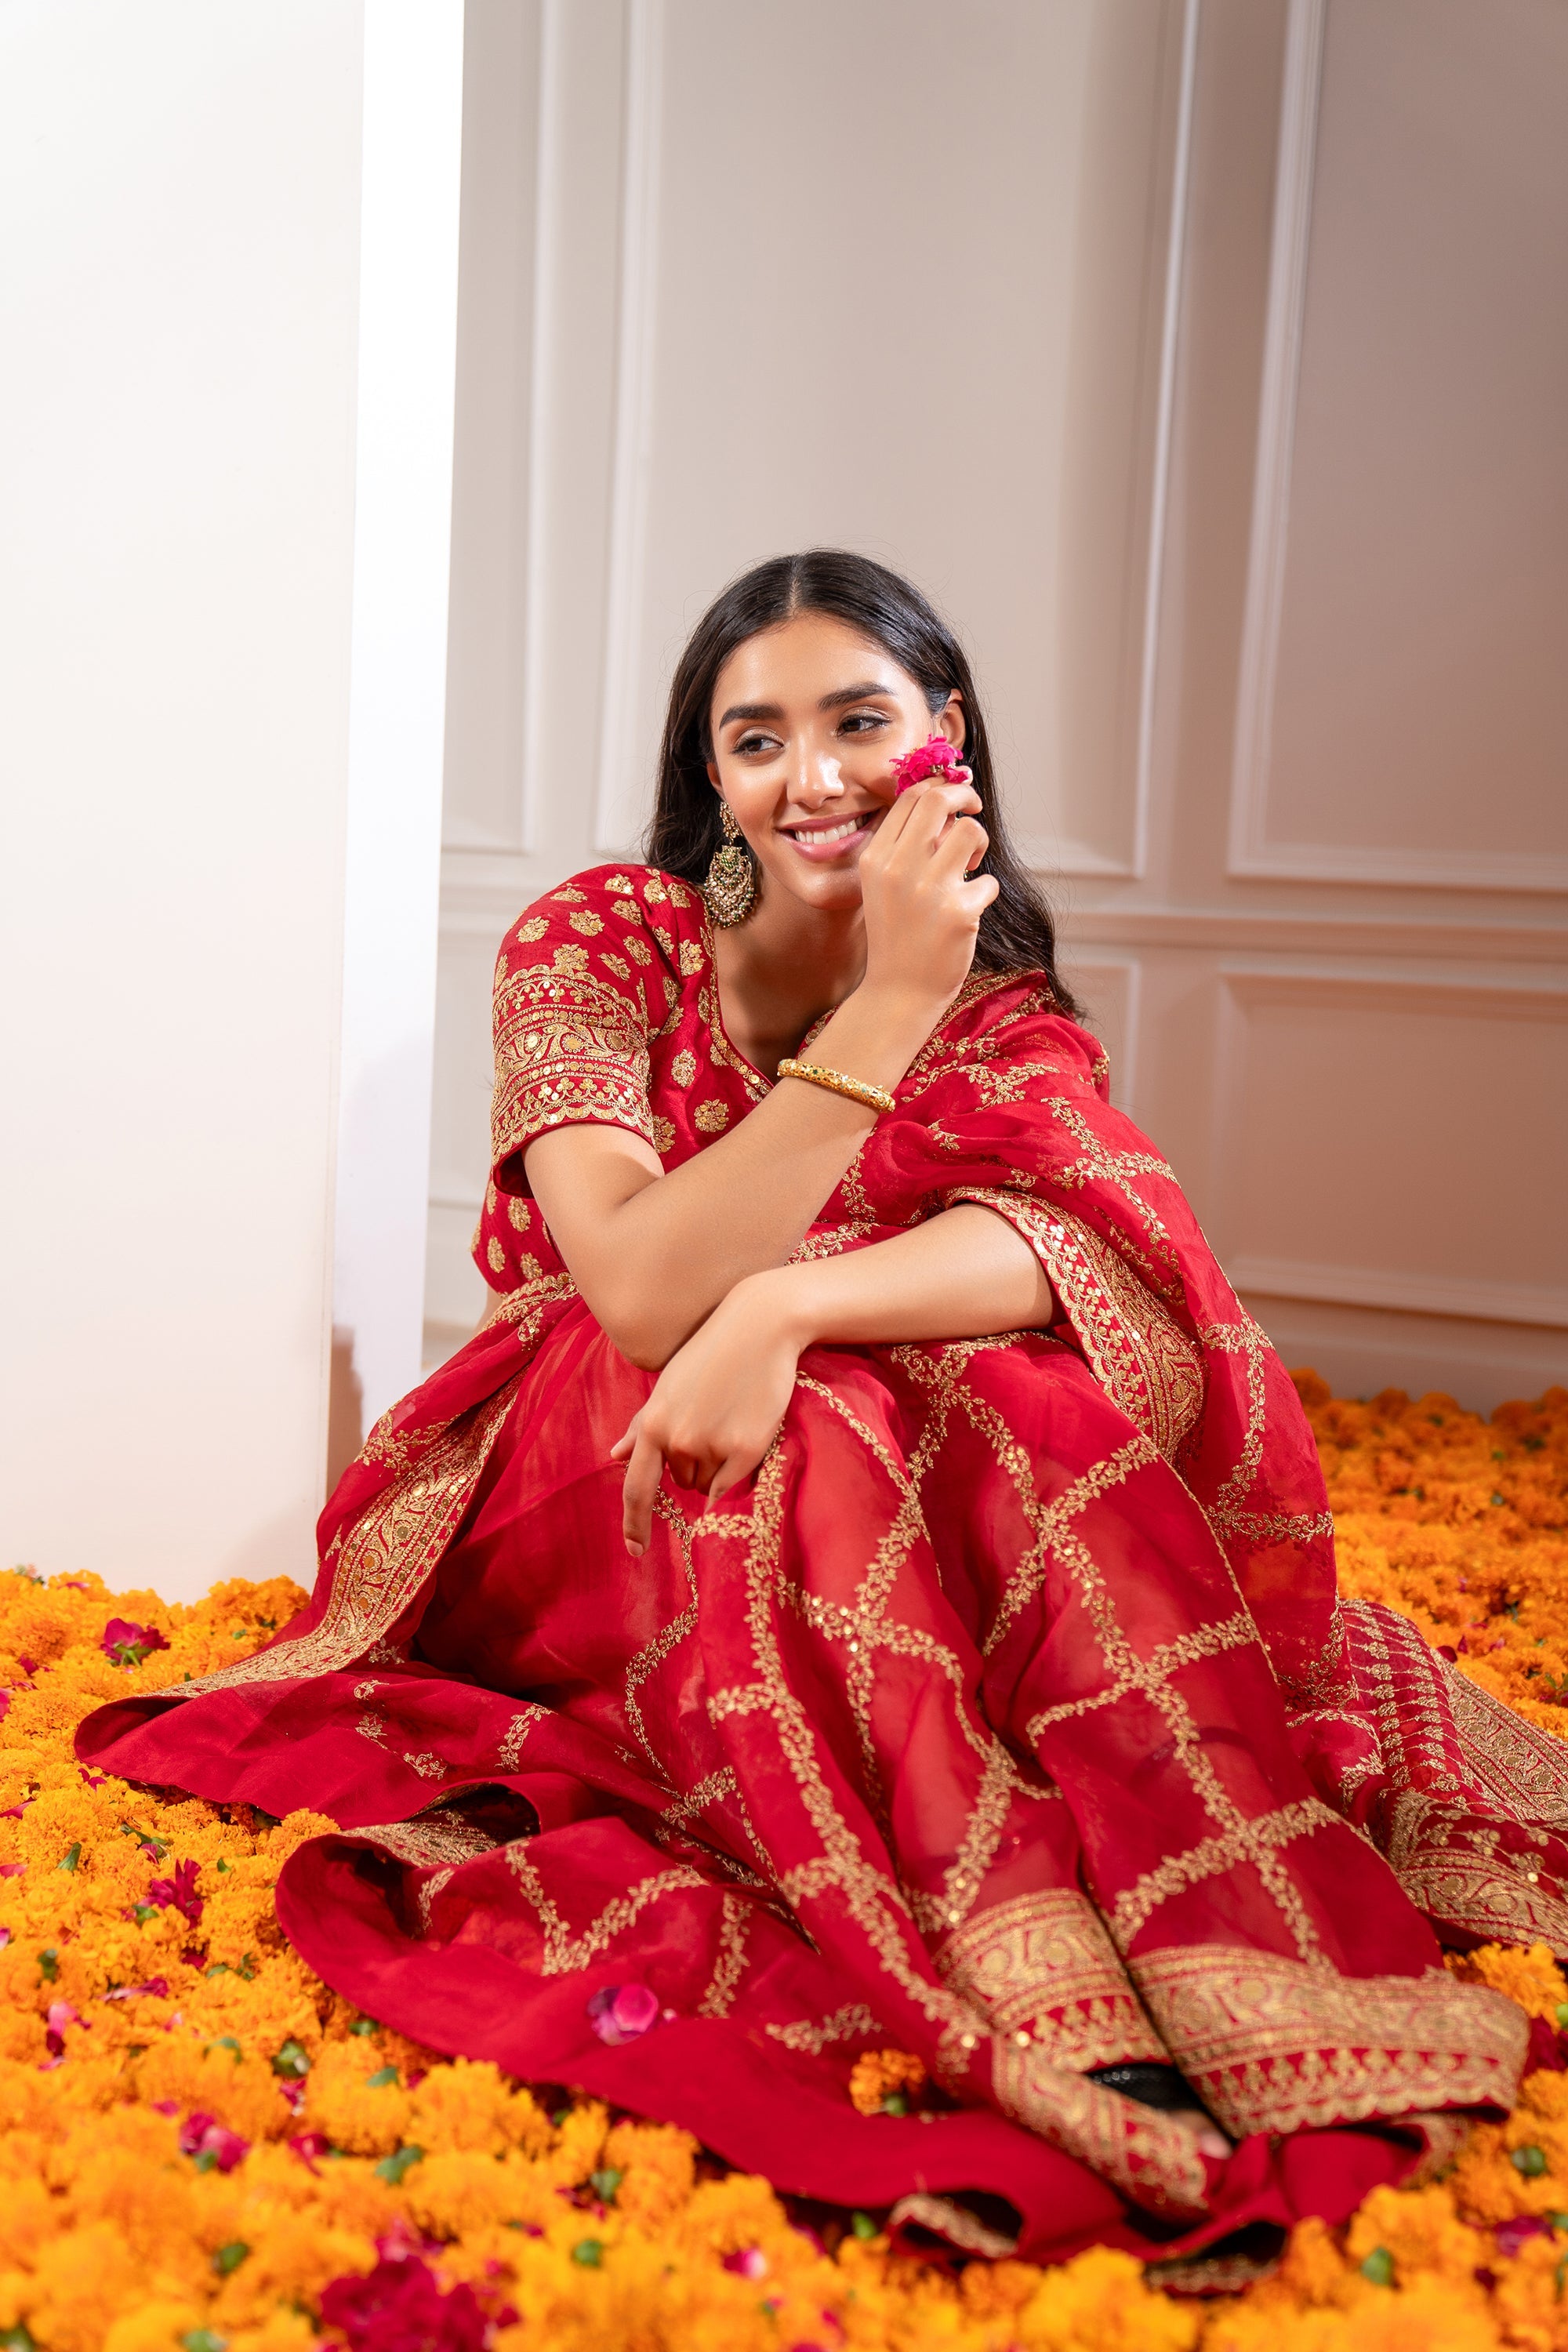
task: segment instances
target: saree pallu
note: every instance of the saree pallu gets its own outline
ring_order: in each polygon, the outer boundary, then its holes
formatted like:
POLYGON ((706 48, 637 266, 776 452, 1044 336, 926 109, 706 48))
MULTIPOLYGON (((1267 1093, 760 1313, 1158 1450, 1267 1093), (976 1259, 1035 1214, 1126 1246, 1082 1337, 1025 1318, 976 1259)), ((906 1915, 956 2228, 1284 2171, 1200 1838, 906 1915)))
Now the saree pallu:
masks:
POLYGON ((498 964, 494 1172, 476 1246, 499 1317, 380 1424, 327 1505, 312 1601, 268 1648, 198 1685, 99 1710, 79 1746, 96 1767, 280 1812, 308 1803, 342 1825, 293 1856, 278 1889, 284 1930, 329 1984, 414 2038, 687 2126, 710 2148, 800 2194, 889 2210, 893 2226, 979 2251, 1062 2256, 1091 2240, 1188 2256, 1255 2223, 1331 2217, 1451 2148, 1467 2116, 1510 2104, 1526 2045, 1522 2012, 1443 1969, 1438 1939, 1567 1942, 1568 1783, 1561 1750, 1462 1678, 1389 1611, 1335 1601, 1331 1528, 1311 1435, 1287 1375, 1222 1276, 1168 1168, 1107 1100, 1104 1058, 1033 975, 976 976, 927 1045, 802 1246, 806 1255, 867 1246, 962 1201, 1007 1217, 1040 1257, 1061 1310, 1053 1328, 931 1346, 808 1349, 780 1435, 753 1478, 714 1508, 666 1483, 647 1554, 626 1560, 612 1445, 648 1391, 576 1296, 526 1191, 521 1155, 551 1125, 604 1119, 645 1135, 670 1169, 727 1130, 768 1088, 724 1037, 701 899, 646 867, 583 875, 528 912, 498 964), (1177 2065, 1237 2146, 1220 2164, 1168 2118, 1103 2088, 1092 2070, 1140 2062, 1177 2065), (916 2056, 935 2087, 922 2114, 861 2116, 847 2091, 856 2059, 889 2048, 916 2056))

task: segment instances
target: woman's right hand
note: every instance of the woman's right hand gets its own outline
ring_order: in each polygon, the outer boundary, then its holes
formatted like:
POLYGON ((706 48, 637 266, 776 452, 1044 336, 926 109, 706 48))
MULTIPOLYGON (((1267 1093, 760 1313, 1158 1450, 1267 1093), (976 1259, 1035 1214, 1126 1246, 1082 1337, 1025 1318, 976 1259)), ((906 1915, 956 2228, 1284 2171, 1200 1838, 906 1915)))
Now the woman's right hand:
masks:
POLYGON ((999 893, 994 876, 969 876, 990 845, 976 814, 982 804, 973 784, 929 778, 897 797, 858 860, 868 955, 864 990, 931 1004, 933 1024, 956 996, 971 968, 981 916, 999 893))

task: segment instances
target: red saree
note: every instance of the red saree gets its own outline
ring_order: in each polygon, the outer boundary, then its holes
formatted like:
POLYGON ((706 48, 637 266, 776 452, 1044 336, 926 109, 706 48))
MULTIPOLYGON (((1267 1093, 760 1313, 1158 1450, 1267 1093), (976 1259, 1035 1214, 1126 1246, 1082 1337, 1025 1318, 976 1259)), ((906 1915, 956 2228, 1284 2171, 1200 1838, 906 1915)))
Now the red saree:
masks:
POLYGON ((616 1354, 574 1293, 526 1192, 521 1151, 545 1128, 587 1118, 631 1128, 674 1166, 723 1131, 768 1089, 724 1037, 700 895, 644 867, 588 873, 541 901, 505 940, 497 972, 494 1173, 476 1246, 501 1314, 380 1423, 322 1514, 321 1573, 310 1604, 266 1651, 184 1690, 102 1707, 81 1729, 79 1752, 99 1768, 279 1812, 309 1803, 343 1824, 288 1864, 279 1916, 308 1963, 364 2010, 422 2041, 673 2121, 789 2191, 877 2208, 974 2248, 1060 2256, 1090 2241, 1191 2253, 1251 2223, 1344 2212, 1451 2144, 1466 2113, 1510 2104, 1526 2042, 1522 2012, 1443 1970, 1437 1938, 1568 1941, 1568 1780, 1561 1750, 1460 1677, 1387 1610, 1336 1603, 1331 1525, 1312 1440, 1287 1375, 1220 1274, 1169 1170, 1106 1098, 1104 1057, 1030 975, 970 981, 803 1245, 817 1255, 861 1245, 965 1199, 1008 1216, 1041 1256, 1063 1310, 1058 1328, 952 1345, 812 1349, 774 1449, 720 1511, 667 1486, 647 1556, 627 1561, 611 1446, 651 1383, 616 1354), (1137 2060, 1178 2064, 1238 2146, 1220 2166, 1168 2119, 1100 2087, 1089 2070, 1137 2060), (847 2094, 856 2057, 886 2047, 916 2054, 938 2087, 926 2115, 862 2116, 847 2094))

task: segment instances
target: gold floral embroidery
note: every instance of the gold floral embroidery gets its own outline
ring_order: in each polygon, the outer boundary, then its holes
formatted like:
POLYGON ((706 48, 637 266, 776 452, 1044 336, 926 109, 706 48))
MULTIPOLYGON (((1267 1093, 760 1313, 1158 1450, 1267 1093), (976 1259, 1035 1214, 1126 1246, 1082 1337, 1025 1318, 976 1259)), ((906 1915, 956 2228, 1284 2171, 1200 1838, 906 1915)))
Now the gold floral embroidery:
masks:
POLYGON ((574 910, 569 917, 571 927, 581 935, 592 937, 599 933, 603 928, 603 919, 590 908, 574 910))
POLYGON ((605 886, 606 891, 620 897, 626 897, 631 894, 634 887, 627 876, 619 872, 607 877, 605 886))
POLYGON ((1077 1216, 1029 1201, 1017 1192, 965 1186, 943 1195, 948 1206, 963 1201, 981 1202, 1010 1220, 1035 1250, 1080 1341, 1090 1370, 1114 1402, 1138 1424, 1165 1458, 1173 1459, 1201 1417, 1205 1390, 1203 1353, 1181 1328, 1171 1311, 1131 1271, 1118 1252, 1077 1216))
POLYGON ((728 2015, 745 1968, 747 1941, 752 1915, 750 1903, 743 1897, 727 1892, 723 1896, 719 1955, 711 1979, 698 2005, 697 2015, 721 2019, 728 2015))
POLYGON ((809 2020, 792 2021, 784 2024, 768 2023, 764 2028, 765 2032, 786 2048, 816 2056, 834 2043, 883 2033, 886 2030, 863 2003, 850 2003, 816 2023, 809 2020))
POLYGON ((1037 2051, 1004 2041, 993 2044, 992 2082, 1002 2111, 1111 2182, 1135 2205, 1173 2218, 1197 2218, 1205 2210, 1207 2174, 1191 2134, 1157 2110, 1141 2106, 1103 2087, 1086 2075, 1052 2064, 1037 2051))
POLYGON ((676 1139, 676 1131, 672 1121, 661 1115, 655 1114, 653 1120, 653 1139, 655 1148, 662 1159, 674 1150, 676 1139))
POLYGON ((669 1066, 670 1075, 676 1084, 683 1087, 689 1087, 697 1074, 698 1065, 695 1054, 689 1048, 684 1048, 672 1058, 669 1066))
POLYGON ((683 976, 693 977, 703 970, 706 960, 703 950, 699 942, 692 940, 685 940, 680 943, 679 958, 679 967, 683 976))
POLYGON ((540 1966, 545 1977, 581 1970, 631 1927, 649 1904, 672 1892, 689 1889, 708 1890, 708 1880, 690 1865, 679 1864, 645 1878, 625 1895, 613 1899, 582 1932, 574 1934, 548 1894, 522 1843, 513 1843, 506 1850, 507 1860, 522 1895, 540 1918, 543 1945, 540 1966))
POLYGON ((1419 1977, 1349 1978, 1304 1966, 1283 1956, 1247 1948, 1205 1946, 1154 1953, 1129 1962, 1129 1969, 1166 2045, 1216 2120, 1237 2138, 1259 2131, 1285 2133, 1442 2107, 1511 2105, 1525 2054, 1529 2023, 1516 2005, 1485 1987, 1462 1983, 1438 1967, 1419 1977))
POLYGON ((510 1379, 484 1407, 424 1436, 412 1465, 370 1503, 342 1537, 331 1591, 320 1623, 296 1640, 283 1640, 205 1676, 172 1687, 167 1696, 181 1700, 246 1683, 276 1681, 326 1674, 352 1665, 391 1631, 437 1565, 476 1489, 491 1448, 514 1401, 515 1381, 510 1379))
POLYGON ((556 972, 574 977, 586 974, 589 965, 588 950, 570 944, 556 946, 552 953, 552 965, 556 972))
POLYGON ((718 1134, 729 1125, 729 1108, 718 1098, 711 1098, 698 1104, 693 1114, 694 1124, 702 1133, 718 1134))
POLYGON ((628 933, 623 942, 628 954, 641 966, 647 967, 652 963, 652 953, 645 941, 634 934, 628 933))
POLYGON ((536 1135, 561 1125, 593 1119, 625 1126, 653 1142, 652 1117, 647 1100, 648 1060, 646 1023, 620 992, 584 973, 565 975, 531 966, 498 979, 495 1006, 496 1080, 492 1112, 491 1163, 499 1168, 520 1153, 536 1135))
POLYGON ((664 882, 657 873, 649 872, 644 884, 643 895, 646 901, 650 904, 663 904, 668 895, 664 882))
POLYGON ((568 883, 559 887, 551 894, 552 900, 561 902, 584 903, 585 894, 580 890, 573 883, 568 883))
POLYGON ((491 1270, 497 1273, 504 1272, 507 1263, 505 1251, 499 1238, 492 1235, 489 1241, 486 1254, 488 1263, 491 1270))
POLYGON ((512 1718, 497 1747, 494 1769, 509 1775, 518 1770, 522 1748, 529 1735, 539 1722, 547 1719, 549 1710, 538 1703, 530 1702, 521 1706, 512 1718))
POLYGON ((623 982, 631 979, 630 968, 623 958, 607 950, 603 950, 600 955, 599 960, 602 965, 623 982))
POLYGON ((529 1230, 532 1222, 532 1211, 528 1202, 516 1196, 509 1196, 507 1213, 509 1221, 516 1231, 524 1232, 529 1230))
POLYGON ((1067 1888, 1043 1890, 984 1910, 936 1948, 938 1972, 982 2011, 994 2032, 1037 2045, 1051 2063, 1079 2071, 1135 2060, 1169 2063, 1169 2053, 1153 2030, 1098 1914, 1081 1892, 1067 1888))
POLYGON ((455 1813, 437 1811, 421 1814, 407 1822, 358 1828, 345 1834, 375 1843, 409 1867, 425 1870, 464 1864, 496 1849, 499 1840, 455 1813))
POLYGON ((1436 1654, 1411 1623, 1378 1603, 1346 1600, 1342 1609, 1355 1687, 1372 1714, 1390 1791, 1373 1822, 1379 1843, 1412 1901, 1429 1916, 1479 1938, 1527 1944, 1539 1939, 1568 1957, 1568 1905, 1542 1884, 1541 1851, 1546 1833, 1568 1832, 1568 1752, 1436 1654), (1482 1791, 1497 1819, 1477 1820, 1472 1786, 1482 1791))
POLYGON ((548 919, 533 916, 518 926, 515 936, 519 941, 524 944, 533 944, 546 936, 550 928, 548 919))
POLYGON ((975 2214, 951 2198, 917 2190, 900 2199, 889 2214, 889 2230, 913 2225, 937 2235, 960 2251, 989 2260, 1002 2260, 1016 2253, 1019 2240, 985 2226, 975 2214))

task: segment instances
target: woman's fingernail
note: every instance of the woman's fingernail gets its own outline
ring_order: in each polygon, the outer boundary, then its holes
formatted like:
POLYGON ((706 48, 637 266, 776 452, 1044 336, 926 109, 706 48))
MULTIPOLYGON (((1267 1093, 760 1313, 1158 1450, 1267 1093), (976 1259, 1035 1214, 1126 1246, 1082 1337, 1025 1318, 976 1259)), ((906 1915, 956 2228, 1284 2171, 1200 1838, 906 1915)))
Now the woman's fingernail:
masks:
POLYGON ((625 1540, 625 1547, 628 1554, 634 1558, 640 1558, 644 1552, 645 1547, 639 1542, 627 1537, 625 1540))

